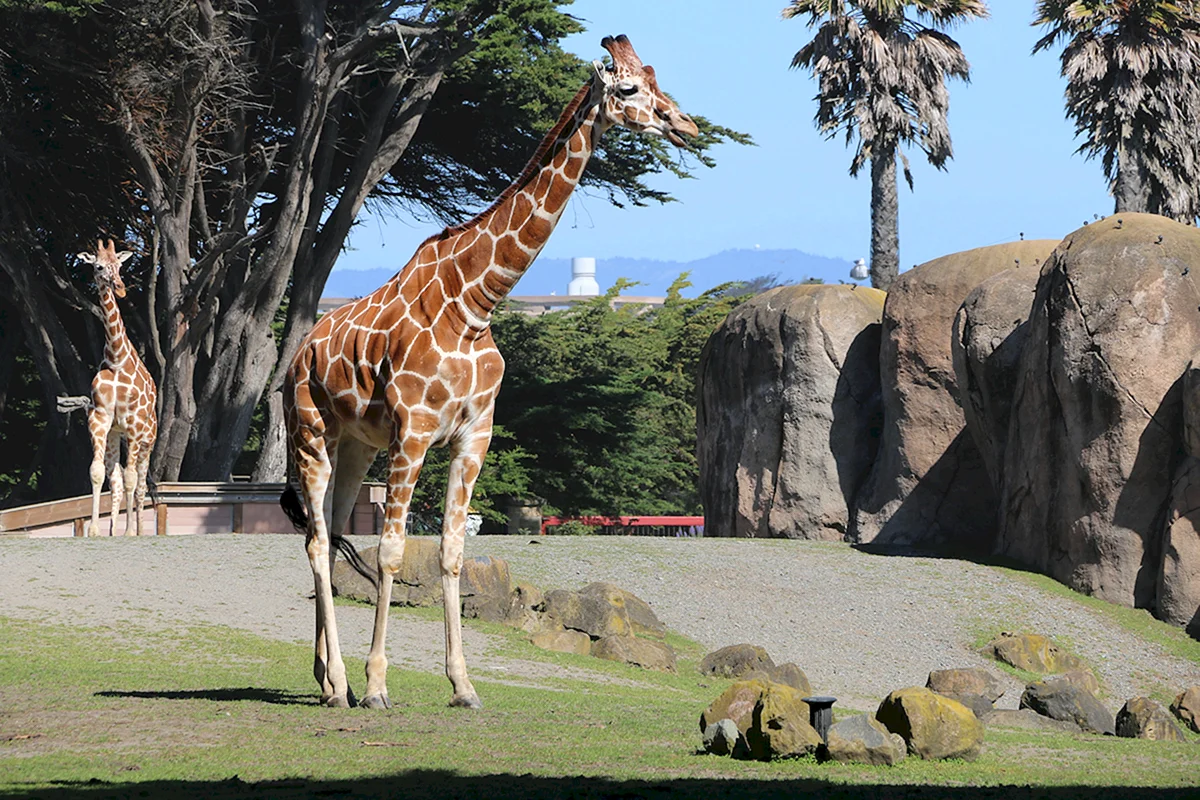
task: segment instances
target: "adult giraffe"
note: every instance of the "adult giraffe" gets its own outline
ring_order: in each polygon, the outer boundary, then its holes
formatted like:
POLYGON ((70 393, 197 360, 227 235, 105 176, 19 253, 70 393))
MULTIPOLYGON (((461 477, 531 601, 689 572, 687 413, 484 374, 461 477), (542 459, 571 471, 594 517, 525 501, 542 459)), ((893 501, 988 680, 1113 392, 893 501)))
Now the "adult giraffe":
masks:
POLYGON ((643 65, 625 35, 600 42, 612 57, 612 68, 594 61, 594 76, 573 98, 518 178, 482 213, 423 242, 405 267, 378 290, 321 318, 290 365, 283 392, 292 459, 296 467, 307 513, 290 489, 280 500, 291 517, 306 526, 308 552, 316 589, 316 632, 314 670, 324 705, 344 707, 352 704, 339 644, 330 580, 334 555, 330 538, 344 530, 364 476, 377 453, 386 447, 390 461, 385 519, 378 550, 378 591, 373 638, 366 665, 367 689, 361 706, 387 708, 385 636, 393 576, 401 566, 409 501, 429 446, 449 446, 451 454, 440 554, 445 619, 446 673, 453 686, 451 706, 482 707, 468 676, 462 650, 459 585, 468 505, 490 441, 495 400, 505 365, 489 330, 491 314, 544 247, 602 134, 613 125, 662 136, 679 145, 698 132, 696 124, 659 90, 653 69, 643 65))
POLYGON ((123 492, 126 496, 126 535, 142 534, 142 511, 150 456, 156 439, 156 385, 127 336, 117 301, 126 291, 120 272, 121 265, 133 254, 127 251, 117 253, 111 238, 106 245, 98 240, 96 256, 82 251, 77 258, 93 265, 104 321, 106 339, 103 363, 93 379, 88 424, 94 457, 89 471, 93 490, 92 517, 87 530, 89 536, 99 536, 100 495, 105 476, 109 476, 112 507, 109 535, 115 535, 123 492), (122 436, 126 442, 126 462, 123 471, 119 459, 122 436))

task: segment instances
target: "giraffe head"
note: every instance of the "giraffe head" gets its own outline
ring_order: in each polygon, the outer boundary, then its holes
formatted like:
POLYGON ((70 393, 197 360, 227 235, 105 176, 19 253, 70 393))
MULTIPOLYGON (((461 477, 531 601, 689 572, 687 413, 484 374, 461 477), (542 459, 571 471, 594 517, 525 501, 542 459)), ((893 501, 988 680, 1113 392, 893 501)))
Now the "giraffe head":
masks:
POLYGON ((134 254, 128 251, 116 252, 113 240, 109 239, 106 245, 98 239, 96 255, 82 251, 77 256, 80 260, 94 265, 96 282, 99 287, 111 289, 117 297, 123 298, 127 292, 120 274, 121 265, 134 254))
POLYGON ((653 67, 644 66, 625 34, 614 37, 605 37, 600 44, 611 54, 613 62, 611 69, 598 60, 593 63, 597 81, 603 86, 604 96, 602 104, 608 125, 619 125, 635 131, 664 136, 679 147, 685 144, 683 136, 694 137, 699 133, 694 121, 680 110, 675 103, 660 90, 653 67))

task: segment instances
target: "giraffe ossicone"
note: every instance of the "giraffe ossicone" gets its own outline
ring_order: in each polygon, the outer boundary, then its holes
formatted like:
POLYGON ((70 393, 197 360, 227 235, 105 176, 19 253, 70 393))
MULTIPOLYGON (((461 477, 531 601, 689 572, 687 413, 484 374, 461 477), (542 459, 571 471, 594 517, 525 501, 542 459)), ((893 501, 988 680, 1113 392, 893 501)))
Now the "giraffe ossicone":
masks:
POLYGON ((303 498, 303 509, 290 491, 280 500, 307 529, 306 548, 314 577, 316 608, 314 672, 325 706, 347 706, 353 702, 340 649, 330 579, 335 552, 331 540, 345 529, 363 478, 379 450, 387 450, 389 465, 385 518, 378 548, 376 618, 366 668, 367 687, 361 706, 390 707, 386 684, 386 626, 393 579, 402 562, 408 506, 428 448, 445 445, 451 453, 440 554, 445 620, 446 673, 452 685, 451 706, 480 707, 480 700, 468 676, 462 646, 459 582, 469 502, 490 442, 495 400, 505 365, 489 330, 491 314, 546 244, 603 133, 613 125, 664 137, 677 144, 698 134, 697 125, 660 90, 653 69, 643 65, 625 35, 601 41, 613 60, 610 67, 596 61, 594 77, 576 94, 516 180, 487 209, 425 241, 399 273, 373 293, 327 314, 317 322, 290 365, 283 392, 290 451, 303 498))
POLYGON ((87 529, 87 536, 99 536, 100 497, 106 474, 109 478, 112 507, 109 535, 115 535, 123 497, 127 513, 125 535, 142 534, 142 515, 149 462, 157 434, 155 383, 127 336, 117 301, 125 296, 126 290, 120 274, 121 265, 133 254, 127 251, 118 253, 111 238, 106 244, 98 240, 96 254, 78 253, 79 259, 94 266, 101 309, 104 315, 105 345, 103 361, 92 382, 88 425, 93 453, 90 474, 92 489, 92 517, 87 529), (122 438, 126 445, 126 460, 123 468, 119 459, 122 438))

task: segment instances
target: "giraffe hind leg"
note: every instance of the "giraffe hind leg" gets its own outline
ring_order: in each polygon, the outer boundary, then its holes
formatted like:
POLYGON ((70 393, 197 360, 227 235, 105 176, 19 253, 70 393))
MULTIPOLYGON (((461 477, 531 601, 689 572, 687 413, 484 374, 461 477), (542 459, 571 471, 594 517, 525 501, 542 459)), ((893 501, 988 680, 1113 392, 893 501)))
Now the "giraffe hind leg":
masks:
POLYGON ((332 522, 329 513, 332 499, 329 491, 336 468, 336 445, 320 437, 314 437, 297 450, 297 470, 309 518, 306 548, 313 573, 316 611, 316 630, 314 648, 314 676, 321 687, 321 704, 332 707, 349 707, 355 702, 347 681, 344 663, 341 654, 333 603, 331 579, 332 544, 329 528, 332 522))
POLYGON ((446 673, 452 684, 453 693, 450 705, 473 709, 482 708, 482 703, 468 676, 462 642, 460 593, 459 580, 463 559, 467 518, 471 498, 490 442, 491 418, 490 413, 472 435, 468 436, 456 451, 450 465, 446 495, 440 561, 442 579, 446 648, 446 673))

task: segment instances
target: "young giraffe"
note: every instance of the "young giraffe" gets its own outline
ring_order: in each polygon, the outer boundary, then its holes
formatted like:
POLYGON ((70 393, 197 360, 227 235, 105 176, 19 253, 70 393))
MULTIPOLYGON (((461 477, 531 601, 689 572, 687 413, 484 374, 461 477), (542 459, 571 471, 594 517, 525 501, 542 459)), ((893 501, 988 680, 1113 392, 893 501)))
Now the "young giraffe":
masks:
POLYGON ((95 266, 95 277, 105 318, 106 343, 103 362, 92 383, 91 402, 88 423, 94 455, 90 470, 93 493, 92 518, 87 530, 89 536, 99 536, 100 495, 105 476, 109 475, 112 509, 109 535, 115 535, 123 493, 126 498, 126 535, 142 534, 141 516, 150 456, 156 439, 156 386, 126 334, 117 300, 126 296, 119 268, 133 253, 117 253, 111 238, 106 245, 98 241, 97 254, 79 253, 78 258, 95 266), (119 462, 121 437, 126 439, 127 458, 123 472, 119 462))
POLYGON ((446 673, 453 686, 452 706, 479 708, 482 704, 468 677, 462 650, 459 587, 468 505, 490 442, 494 405, 505 365, 489 330, 491 314, 544 247, 602 134, 614 125, 666 137, 677 146, 698 133, 696 124, 659 90, 652 67, 643 66, 626 36, 602 40, 614 63, 610 69, 594 61, 594 77, 574 97, 519 177, 482 214, 425 241, 405 267, 380 289, 321 318, 291 364, 283 392, 290 445, 308 515, 291 492, 280 500, 307 528, 307 549, 316 588, 316 632, 314 670, 324 705, 344 707, 353 703, 340 650, 330 582, 332 562, 331 535, 344 531, 364 475, 379 450, 386 448, 390 462, 385 519, 378 550, 378 592, 375 625, 366 667, 367 687, 361 706, 387 708, 385 637, 393 576, 401 567, 409 502, 428 447, 448 446, 451 454, 440 554, 445 617, 446 673))

